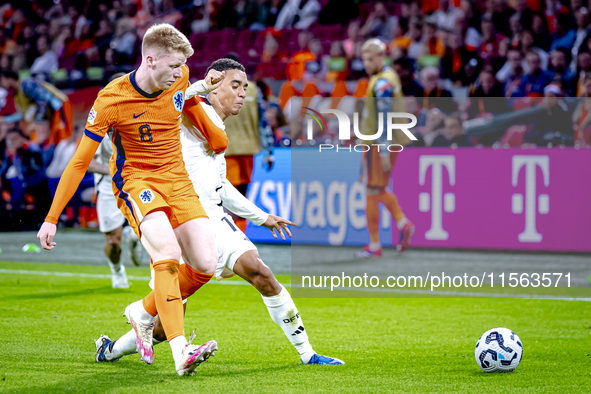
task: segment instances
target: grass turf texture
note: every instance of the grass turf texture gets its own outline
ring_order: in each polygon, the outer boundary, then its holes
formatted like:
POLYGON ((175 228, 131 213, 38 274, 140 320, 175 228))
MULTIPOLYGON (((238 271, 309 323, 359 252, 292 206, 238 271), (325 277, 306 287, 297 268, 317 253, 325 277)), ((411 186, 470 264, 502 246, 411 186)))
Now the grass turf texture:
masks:
MULTIPOLYGON (((590 304, 586 302, 504 299, 295 299, 313 346, 319 353, 344 359, 346 366, 304 366, 280 329, 271 320, 258 292, 250 286, 208 284, 189 300, 185 324, 187 334, 194 326, 200 329, 195 342, 217 339, 220 348, 215 357, 200 366, 193 377, 176 377, 169 345, 156 345, 154 365, 149 366, 139 360, 139 355, 128 356, 115 363, 94 363, 94 340, 104 333, 115 339, 130 328, 121 315, 126 305, 144 296, 148 292, 147 282, 135 280, 129 290, 112 290, 109 279, 3 274, 0 278, 0 289, 3 295, 0 304, 0 391, 21 393, 42 392, 128 393, 181 392, 308 392, 493 393, 588 392, 591 382, 590 304), (474 361, 474 344, 483 332, 496 326, 509 327, 520 336, 525 346, 522 364, 513 373, 487 374, 481 371, 474 361)), ((0 263, 0 269, 109 274, 108 268, 37 264, 0 263)), ((147 268, 128 268, 128 276, 150 276, 147 268)), ((281 277, 284 284, 289 278, 281 277)))

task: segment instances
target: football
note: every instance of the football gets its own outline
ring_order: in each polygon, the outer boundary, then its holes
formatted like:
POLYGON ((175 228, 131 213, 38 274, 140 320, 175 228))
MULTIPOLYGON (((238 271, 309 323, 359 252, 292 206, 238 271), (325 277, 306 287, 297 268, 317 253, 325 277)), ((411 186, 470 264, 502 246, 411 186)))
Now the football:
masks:
POLYGON ((494 328, 487 331, 478 339, 475 349, 475 358, 476 362, 481 369, 486 372, 509 372, 515 370, 520 363, 523 353, 523 346, 520 338, 512 330, 505 328, 494 328))

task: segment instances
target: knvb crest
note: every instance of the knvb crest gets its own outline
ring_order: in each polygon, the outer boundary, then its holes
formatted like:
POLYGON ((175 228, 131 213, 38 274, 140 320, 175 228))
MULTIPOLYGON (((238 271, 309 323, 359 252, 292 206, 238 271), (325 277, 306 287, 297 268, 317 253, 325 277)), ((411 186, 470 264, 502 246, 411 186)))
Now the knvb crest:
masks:
POLYGON ((175 92, 172 99, 174 107, 178 112, 182 112, 184 104, 184 95, 183 91, 179 90, 180 91, 175 92))
POLYGON ((155 197, 153 192, 149 189, 145 189, 140 192, 140 200, 145 204, 151 203, 154 199, 155 197))

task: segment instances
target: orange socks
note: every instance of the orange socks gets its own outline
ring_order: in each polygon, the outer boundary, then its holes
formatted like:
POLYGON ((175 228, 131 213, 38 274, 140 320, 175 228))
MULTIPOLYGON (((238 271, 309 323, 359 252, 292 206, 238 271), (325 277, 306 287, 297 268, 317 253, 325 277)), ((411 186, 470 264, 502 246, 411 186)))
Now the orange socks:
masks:
POLYGON ((401 221, 405 216, 401 209, 396 197, 394 194, 384 191, 377 196, 381 197, 381 201, 392 215, 396 222, 401 221))
MULTIPOLYGON (((207 274, 201 273, 195 270, 187 264, 183 264, 179 266, 175 260, 164 260, 153 264, 156 276, 155 283, 155 289, 143 299, 143 305, 146 311, 153 316, 160 315, 168 341, 176 336, 185 334, 184 333, 183 321, 181 321, 180 335, 178 328, 174 325, 168 330, 164 319, 162 309, 157 302, 159 295, 159 289, 164 287, 156 285, 160 278, 157 267, 164 267, 164 271, 167 272, 167 265, 171 262, 176 263, 176 267, 178 274, 176 280, 178 291, 178 301, 165 301, 164 308, 168 308, 169 304, 178 304, 180 307, 180 316, 183 316, 182 302, 181 299, 185 299, 193 294, 213 277, 213 274, 207 274), (172 332, 172 335, 168 335, 168 332, 172 332)), ((164 295, 170 299, 175 296, 164 295)))
POLYGON ((366 216, 368 229, 371 237, 371 242, 379 242, 379 234, 378 236, 379 228, 379 195, 373 195, 371 196, 367 196, 366 216))
MULTIPOLYGON (((161 260, 153 264, 155 275, 154 288, 155 298, 155 305, 159 315, 165 332, 167 336, 168 341, 179 336, 184 335, 184 317, 183 308, 179 283, 179 262, 175 260, 161 260)), ((150 306, 146 308, 147 302, 143 302, 145 310, 151 314, 154 309, 150 306)))
POLYGON ((379 203, 385 204, 384 205, 392 215, 396 222, 402 221, 405 217, 395 195, 384 190, 376 195, 368 195, 367 198, 366 215, 368 228, 372 242, 376 243, 379 242, 379 203))

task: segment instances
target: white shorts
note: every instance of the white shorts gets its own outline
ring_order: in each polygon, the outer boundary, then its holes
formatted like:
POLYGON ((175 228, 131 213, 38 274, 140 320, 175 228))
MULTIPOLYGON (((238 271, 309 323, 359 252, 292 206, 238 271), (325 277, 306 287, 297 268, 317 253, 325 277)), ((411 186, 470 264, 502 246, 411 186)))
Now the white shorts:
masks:
MULTIPOLYGON (((217 265, 214 276, 219 280, 225 277, 229 277, 234 275, 233 268, 238 258, 243 254, 252 250, 257 250, 256 247, 236 225, 230 216, 223 211, 221 207, 207 213, 212 223, 218 256, 217 265)), ((152 268, 151 275, 150 288, 154 289, 154 271, 152 268)), ((184 264, 181 258, 181 264, 184 264)))
POLYGON ((112 231, 121 226, 125 223, 125 218, 117 206, 116 197, 111 193, 102 193, 98 192, 97 201, 96 205, 99 224, 99 229, 102 233, 106 233, 112 231))

